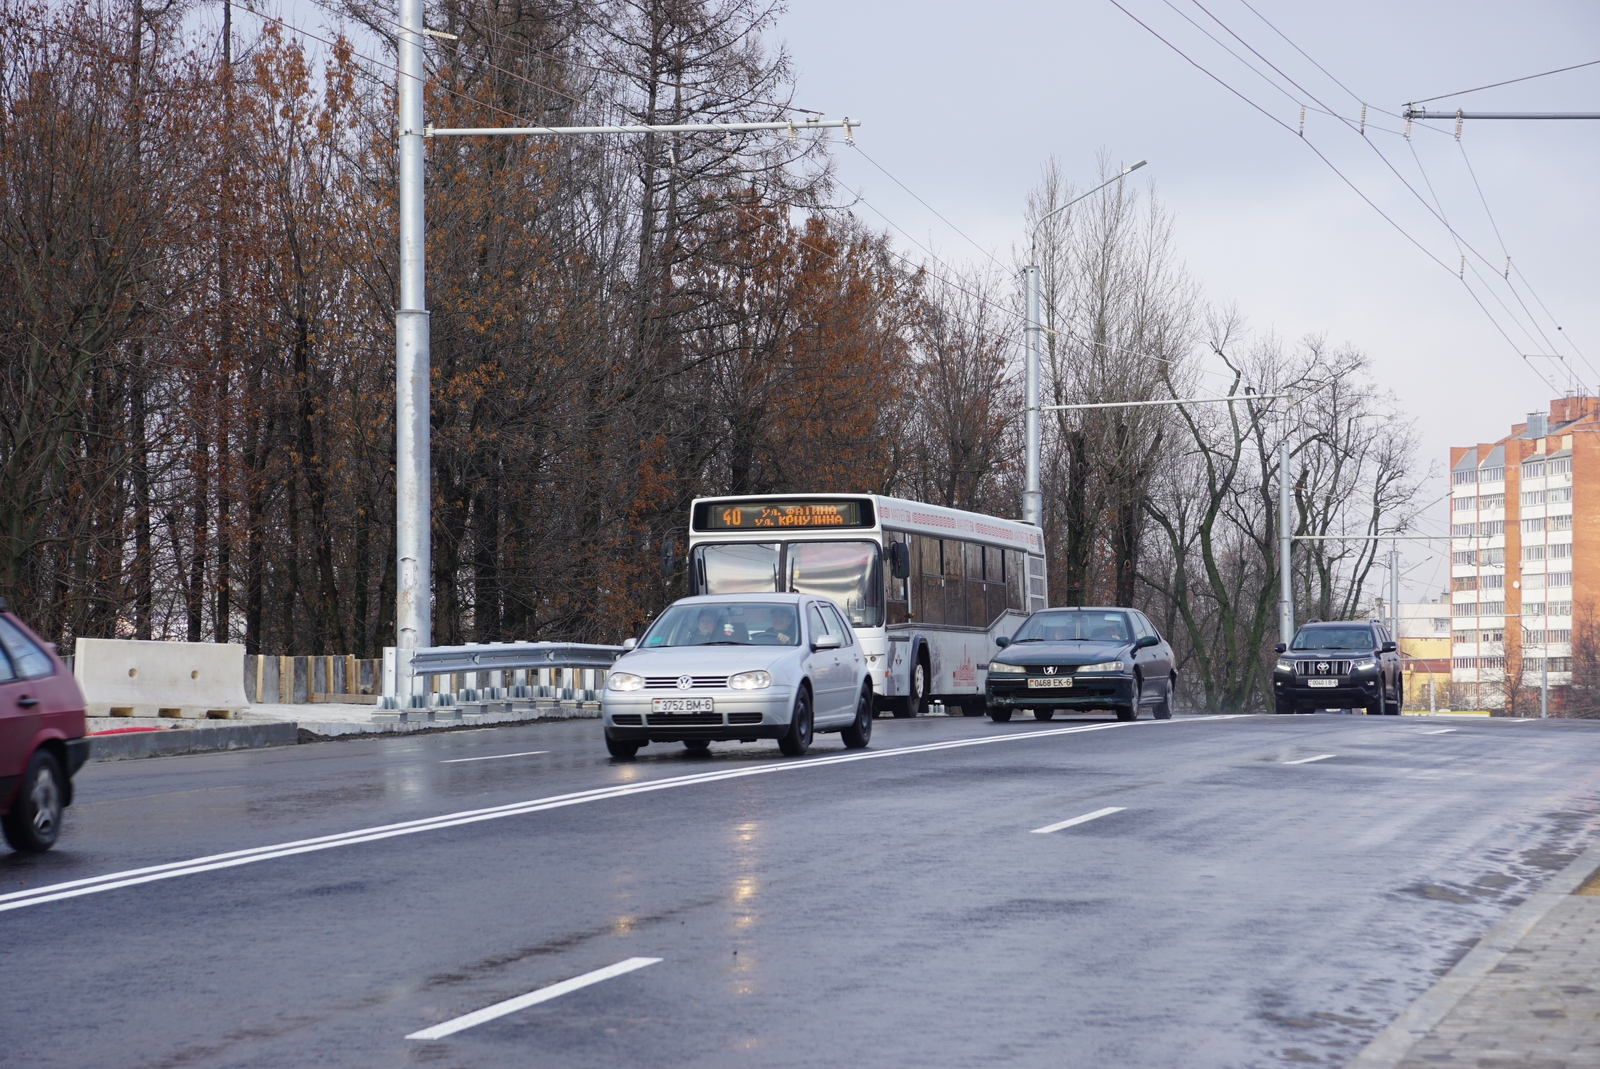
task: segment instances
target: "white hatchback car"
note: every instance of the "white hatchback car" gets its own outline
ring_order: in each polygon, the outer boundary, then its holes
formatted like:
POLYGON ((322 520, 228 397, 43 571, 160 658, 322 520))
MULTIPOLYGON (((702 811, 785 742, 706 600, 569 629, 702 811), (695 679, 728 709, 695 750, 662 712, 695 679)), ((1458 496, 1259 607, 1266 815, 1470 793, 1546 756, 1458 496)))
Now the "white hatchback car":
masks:
POLYGON ((679 600, 662 612, 642 638, 614 662, 601 702, 607 748, 614 758, 630 759, 649 742, 682 742, 690 751, 705 751, 714 740, 776 739, 782 752, 793 757, 806 753, 815 732, 839 731, 848 748, 867 747, 872 731, 872 686, 861 646, 848 623, 830 600, 802 594, 763 593, 698 596, 679 600))

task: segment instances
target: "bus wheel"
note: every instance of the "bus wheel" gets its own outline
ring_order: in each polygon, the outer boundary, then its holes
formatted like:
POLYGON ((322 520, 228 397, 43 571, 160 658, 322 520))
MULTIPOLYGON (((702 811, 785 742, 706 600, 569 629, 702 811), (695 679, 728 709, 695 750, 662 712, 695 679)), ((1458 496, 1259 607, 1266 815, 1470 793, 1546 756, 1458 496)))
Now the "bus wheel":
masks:
POLYGON ((928 703, 927 697, 929 673, 926 660, 920 655, 912 666, 910 677, 910 695, 896 699, 892 708, 893 714, 896 718, 905 718, 926 715, 928 703))

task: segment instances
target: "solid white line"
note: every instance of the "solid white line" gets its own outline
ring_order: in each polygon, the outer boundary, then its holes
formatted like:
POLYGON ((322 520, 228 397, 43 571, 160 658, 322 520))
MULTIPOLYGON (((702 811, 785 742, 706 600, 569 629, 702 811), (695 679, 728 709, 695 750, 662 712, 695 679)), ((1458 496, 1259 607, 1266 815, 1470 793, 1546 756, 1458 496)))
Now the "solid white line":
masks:
POLYGON ((1458 729, 1452 728, 1439 728, 1425 731, 1421 734, 1430 735, 1434 735, 1454 732, 1458 729))
POLYGON ((862 751, 804 760, 780 760, 754 767, 706 772, 618 786, 586 790, 476 810, 471 810, 289 842, 245 849, 44 886, 0 895, 0 912, 188 875, 198 874, 273 859, 512 816, 667 789, 801 769, 812 769, 843 763, 1144 725, 1190 723, 1239 718, 1233 715, 1153 721, 1113 722, 947 741, 883 750, 862 751))
POLYGON ((551 751, 529 751, 516 753, 465 758, 443 760, 438 763, 460 763, 537 755, 547 754, 551 751))
POLYGON ((1033 834, 1047 834, 1073 826, 1078 825, 1118 812, 1124 811, 1125 807, 1107 807, 1096 811, 1033 830, 1033 834))
POLYGON ((408 1035, 404 1038, 418 1040, 435 1040, 599 982, 660 962, 660 958, 635 957, 484 1008, 408 1035))
POLYGON ((1337 756, 1333 754, 1323 754, 1319 755, 1286 762, 1283 763, 1287 765, 1297 765, 1316 762, 1337 756))

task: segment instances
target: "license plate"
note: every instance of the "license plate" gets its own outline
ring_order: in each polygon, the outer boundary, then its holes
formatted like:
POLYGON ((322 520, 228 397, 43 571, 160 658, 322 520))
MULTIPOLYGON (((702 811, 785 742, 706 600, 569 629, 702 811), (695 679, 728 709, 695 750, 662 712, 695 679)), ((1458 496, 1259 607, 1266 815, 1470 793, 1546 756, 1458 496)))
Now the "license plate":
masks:
POLYGON ((1336 679, 1309 679, 1307 685, 1313 688, 1330 688, 1337 687, 1340 682, 1336 679))
POLYGON ((1041 689, 1070 688, 1074 684, 1071 676, 1065 677, 1037 677, 1029 678, 1027 686, 1031 689, 1041 689))
POLYGON ((704 713, 714 711, 714 698, 657 698, 652 700, 652 713, 704 713))

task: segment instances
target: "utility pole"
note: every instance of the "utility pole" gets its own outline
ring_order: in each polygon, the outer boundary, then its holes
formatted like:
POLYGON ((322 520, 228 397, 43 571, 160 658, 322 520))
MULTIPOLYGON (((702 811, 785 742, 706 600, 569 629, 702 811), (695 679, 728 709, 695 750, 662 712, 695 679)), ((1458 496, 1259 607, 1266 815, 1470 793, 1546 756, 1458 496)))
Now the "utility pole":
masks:
POLYGON ((1025 485, 1022 504, 1022 521, 1042 527, 1042 493, 1040 479, 1039 381, 1040 377, 1039 357, 1040 315, 1040 270, 1037 264, 1036 248, 1037 232, 1049 219, 1146 165, 1147 161, 1141 160, 1095 188, 1048 212, 1037 221, 1030 236, 1030 259, 1035 262, 1024 268, 1025 308, 1024 350, 1025 364, 1025 485))
POLYGON ((1280 641, 1286 645, 1293 642, 1295 626, 1292 593, 1292 492, 1290 472, 1291 451, 1286 437, 1280 444, 1279 453, 1279 623, 1280 641))
POLYGON ((1397 546, 1392 546, 1390 554, 1391 621, 1391 632, 1397 644, 1400 636, 1399 568, 1400 554, 1397 546))
POLYGON ((1549 692, 1548 669, 1548 655, 1541 659, 1541 707, 1540 718, 1548 718, 1548 700, 1549 692))
POLYGON ((397 82, 400 281, 396 325, 396 680, 410 680, 408 689, 396 695, 402 708, 427 699, 421 690, 427 680, 411 672, 411 652, 431 646, 431 499, 429 314, 425 294, 425 141, 437 136, 557 136, 575 134, 603 134, 786 131, 792 140, 798 131, 842 127, 847 141, 861 121, 809 119, 800 122, 724 123, 579 127, 437 128, 426 125, 424 113, 424 36, 454 37, 425 27, 423 0, 398 0, 397 82))

